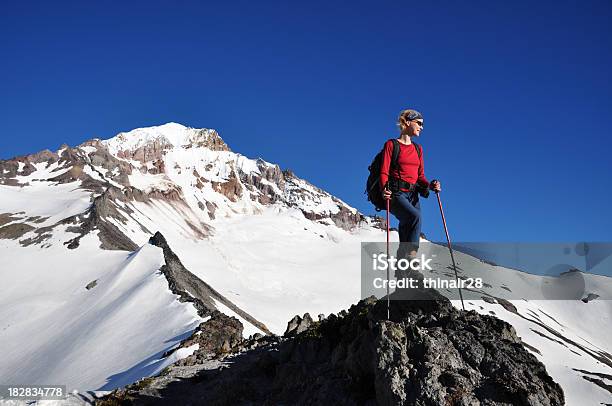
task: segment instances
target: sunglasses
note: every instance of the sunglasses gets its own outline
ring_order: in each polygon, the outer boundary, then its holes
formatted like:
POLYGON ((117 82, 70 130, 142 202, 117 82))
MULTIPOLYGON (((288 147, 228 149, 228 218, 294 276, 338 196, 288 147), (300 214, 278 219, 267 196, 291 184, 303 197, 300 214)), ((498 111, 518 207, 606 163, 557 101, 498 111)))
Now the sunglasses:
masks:
POLYGON ((410 120, 420 126, 422 128, 424 126, 424 122, 422 121, 410 120))

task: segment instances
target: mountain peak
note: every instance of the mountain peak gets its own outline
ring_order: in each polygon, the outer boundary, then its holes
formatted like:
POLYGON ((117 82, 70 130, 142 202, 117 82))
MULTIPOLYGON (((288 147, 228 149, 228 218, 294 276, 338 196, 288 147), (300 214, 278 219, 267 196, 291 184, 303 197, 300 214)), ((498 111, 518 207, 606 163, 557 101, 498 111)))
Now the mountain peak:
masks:
POLYGON ((198 129, 185 126, 175 122, 169 122, 161 125, 139 128, 126 132, 121 132, 112 138, 102 141, 108 148, 111 153, 116 154, 122 151, 134 151, 151 144, 157 144, 158 146, 175 147, 189 147, 193 146, 206 147, 213 149, 229 149, 214 129, 198 129))
POLYGON ((150 128, 154 127, 162 129, 169 128, 169 129, 174 128, 184 129, 191 128, 182 124, 174 122, 167 122, 167 123, 157 126, 153 126, 150 128))

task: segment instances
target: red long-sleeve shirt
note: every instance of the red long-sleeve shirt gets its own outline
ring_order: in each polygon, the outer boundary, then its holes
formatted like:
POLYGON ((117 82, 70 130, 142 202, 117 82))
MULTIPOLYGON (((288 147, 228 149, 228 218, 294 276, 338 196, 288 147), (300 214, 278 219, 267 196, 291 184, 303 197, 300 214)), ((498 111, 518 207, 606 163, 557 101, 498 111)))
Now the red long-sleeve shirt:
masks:
MULTIPOLYGON (((414 144, 406 145, 399 143, 400 151, 398 157, 397 165, 389 172, 393 150, 393 140, 388 140, 384 146, 383 158, 379 182, 381 189, 385 186, 390 176, 394 177, 413 184, 418 182, 427 188, 430 185, 424 173, 423 154, 422 146, 419 145, 421 152, 420 159, 418 153, 414 144)), ((408 190, 403 188, 399 190, 408 190)))

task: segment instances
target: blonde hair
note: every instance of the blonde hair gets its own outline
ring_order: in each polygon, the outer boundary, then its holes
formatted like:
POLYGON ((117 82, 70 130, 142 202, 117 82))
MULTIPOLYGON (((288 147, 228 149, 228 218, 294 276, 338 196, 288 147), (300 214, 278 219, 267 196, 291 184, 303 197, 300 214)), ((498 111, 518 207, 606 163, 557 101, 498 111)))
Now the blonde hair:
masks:
POLYGON ((401 111, 398 117, 397 124, 400 129, 400 131, 403 131, 406 127, 406 121, 409 121, 414 120, 418 118, 423 118, 422 114, 419 112, 413 109, 406 109, 402 111, 401 111))

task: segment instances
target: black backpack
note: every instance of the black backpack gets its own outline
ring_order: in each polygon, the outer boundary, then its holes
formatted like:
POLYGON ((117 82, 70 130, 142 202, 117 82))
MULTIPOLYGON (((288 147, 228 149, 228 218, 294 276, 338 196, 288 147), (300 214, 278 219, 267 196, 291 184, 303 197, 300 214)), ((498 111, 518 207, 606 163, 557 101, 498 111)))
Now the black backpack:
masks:
MULTIPOLYGON (((384 145, 382 150, 376 155, 368 168, 370 173, 367 180, 365 194, 367 194, 368 201, 372 202, 375 207, 376 211, 386 210, 386 202, 382 195, 379 183, 384 150, 384 145)), ((400 150, 399 141, 396 139, 392 139, 393 145, 392 157, 391 159, 389 172, 391 172, 391 168, 396 167, 400 150)), ((413 142, 415 146, 417 153, 420 159, 422 152, 420 146, 413 142)))

